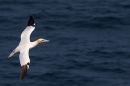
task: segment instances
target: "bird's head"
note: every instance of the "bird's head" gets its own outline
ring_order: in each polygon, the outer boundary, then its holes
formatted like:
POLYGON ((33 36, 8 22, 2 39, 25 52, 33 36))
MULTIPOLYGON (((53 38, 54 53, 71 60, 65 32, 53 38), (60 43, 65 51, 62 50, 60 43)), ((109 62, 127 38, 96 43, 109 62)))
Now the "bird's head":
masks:
POLYGON ((36 40, 37 43, 48 42, 50 41, 42 38, 40 38, 36 40))

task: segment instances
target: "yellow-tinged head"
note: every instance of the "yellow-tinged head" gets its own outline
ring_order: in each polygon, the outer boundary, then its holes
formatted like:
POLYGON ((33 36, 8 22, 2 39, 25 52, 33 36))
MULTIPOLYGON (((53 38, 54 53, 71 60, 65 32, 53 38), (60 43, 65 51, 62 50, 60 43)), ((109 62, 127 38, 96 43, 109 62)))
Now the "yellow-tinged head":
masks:
POLYGON ((48 42, 50 41, 42 38, 40 38, 36 40, 37 43, 48 42))

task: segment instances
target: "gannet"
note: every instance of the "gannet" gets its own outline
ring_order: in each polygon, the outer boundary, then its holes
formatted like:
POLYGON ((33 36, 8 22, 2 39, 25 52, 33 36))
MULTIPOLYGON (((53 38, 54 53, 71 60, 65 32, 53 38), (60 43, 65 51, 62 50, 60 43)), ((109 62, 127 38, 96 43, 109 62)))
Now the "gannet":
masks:
POLYGON ((19 57, 20 62, 21 66, 20 79, 21 81, 25 76, 26 74, 28 69, 29 69, 30 60, 29 55, 29 49, 33 48, 34 47, 40 43, 44 42, 48 42, 50 41, 42 38, 41 38, 33 42, 30 42, 30 35, 35 28, 35 24, 34 20, 32 16, 30 16, 27 26, 23 32, 22 32, 21 36, 21 40, 19 44, 8 57, 8 58, 12 57, 15 53, 20 52, 19 57))

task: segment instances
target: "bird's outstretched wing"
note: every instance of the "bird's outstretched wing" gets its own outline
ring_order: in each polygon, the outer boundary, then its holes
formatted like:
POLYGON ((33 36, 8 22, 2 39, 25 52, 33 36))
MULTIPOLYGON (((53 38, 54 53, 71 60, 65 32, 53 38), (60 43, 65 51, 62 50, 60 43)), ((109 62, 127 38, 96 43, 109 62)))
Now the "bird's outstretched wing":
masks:
POLYGON ((32 16, 30 16, 27 26, 23 32, 22 32, 21 36, 21 40, 19 44, 20 45, 27 43, 31 42, 30 41, 30 36, 32 32, 35 28, 35 24, 34 20, 32 16))
POLYGON ((26 74, 28 69, 29 69, 30 60, 29 57, 29 48, 26 48, 22 50, 21 49, 19 57, 20 61, 21 67, 20 80, 22 80, 26 74))

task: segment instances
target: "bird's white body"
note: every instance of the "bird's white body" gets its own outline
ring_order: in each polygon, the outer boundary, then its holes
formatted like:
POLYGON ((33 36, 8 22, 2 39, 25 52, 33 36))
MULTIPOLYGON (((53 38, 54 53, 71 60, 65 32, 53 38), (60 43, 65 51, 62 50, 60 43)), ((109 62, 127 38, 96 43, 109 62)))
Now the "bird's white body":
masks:
POLYGON ((20 53, 19 57, 21 66, 22 66, 28 63, 29 62, 30 64, 29 53, 29 49, 30 49, 36 46, 38 43, 34 41, 35 42, 30 42, 30 35, 35 28, 36 27, 29 26, 28 25, 22 33, 21 36, 21 40, 19 44, 16 48, 9 56, 10 57, 14 55, 15 53, 20 52, 20 53))

